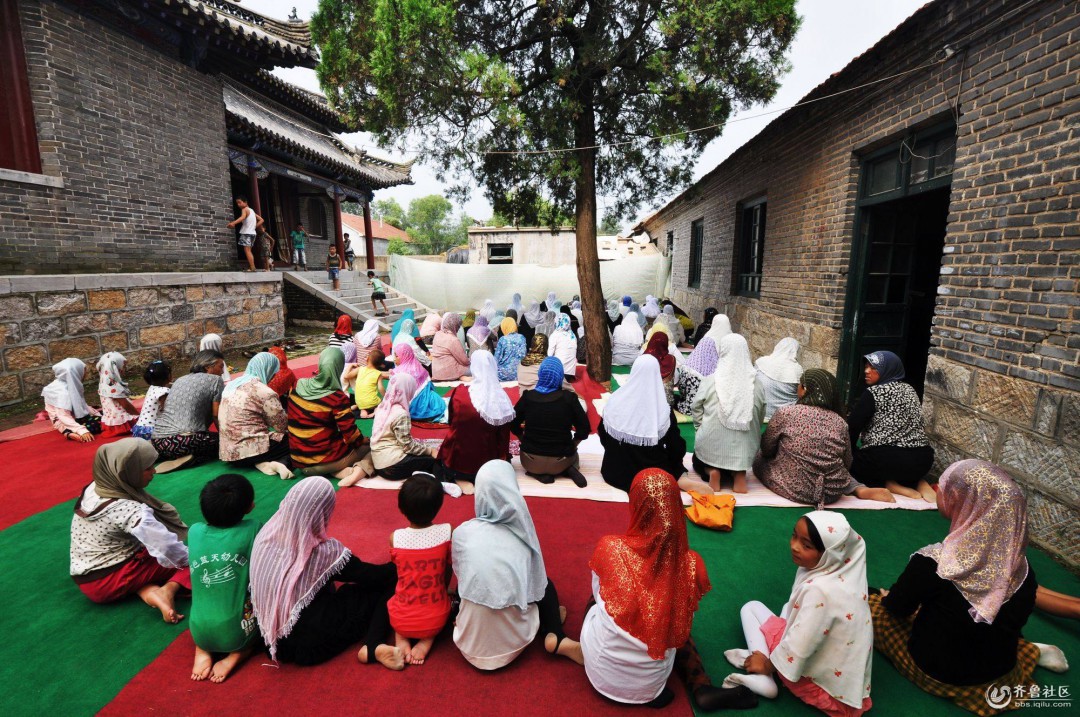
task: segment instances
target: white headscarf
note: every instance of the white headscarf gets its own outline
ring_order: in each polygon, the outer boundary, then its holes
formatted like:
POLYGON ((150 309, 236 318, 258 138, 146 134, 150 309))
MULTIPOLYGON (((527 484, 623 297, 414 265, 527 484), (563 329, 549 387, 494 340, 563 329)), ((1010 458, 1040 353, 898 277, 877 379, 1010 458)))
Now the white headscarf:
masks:
POLYGON ((515 408, 499 382, 496 359, 489 351, 476 351, 470 357, 471 374, 473 379, 468 386, 469 397, 478 414, 491 426, 503 426, 515 417, 515 408))
MULTIPOLYGON (((224 355, 223 344, 221 336, 215 333, 208 333, 200 340, 199 350, 214 350, 224 355)), ((223 371, 221 375, 223 382, 227 384, 232 378, 226 363, 223 360, 223 371)))
POLYGON ((486 318, 490 324, 496 315, 496 311, 493 300, 486 299, 483 307, 478 311, 477 316, 482 316, 486 318))
POLYGON ((744 431, 749 429, 753 416, 756 371, 750 361, 749 349, 745 338, 739 334, 729 334, 720 340, 717 367, 713 374, 715 390, 719 400, 719 419, 722 425, 732 430, 744 431))
POLYGON ((358 349, 368 349, 379 335, 380 324, 377 319, 369 319, 363 325, 362 330, 355 335, 354 342, 358 349))
POLYGON ((122 377, 122 371, 126 361, 122 354, 115 352, 108 352, 102 355, 96 365, 99 375, 98 393, 100 397, 117 398, 126 398, 130 395, 127 384, 122 377))
POLYGON ((605 432, 621 442, 644 446, 655 446, 669 430, 671 409, 667 401, 658 361, 651 355, 643 354, 634 361, 628 380, 613 393, 604 410, 603 421, 605 432))
POLYGON ((803 368, 797 360, 800 349, 799 341, 791 337, 780 339, 770 355, 760 357, 755 363, 756 368, 769 378, 782 383, 797 384, 802 376, 803 368))
POLYGON ((713 319, 710 329, 706 332, 705 336, 713 339, 714 342, 718 348, 722 338, 732 333, 732 331, 729 318, 724 314, 717 314, 713 319))
POLYGON ((530 327, 535 328, 540 321, 541 313, 539 302, 534 299, 531 302, 529 307, 521 316, 526 320, 530 327))
POLYGON ((82 381, 85 373, 85 364, 77 358, 68 358, 59 362, 52 367, 56 379, 44 387, 41 394, 46 404, 71 412, 76 419, 84 417, 91 412, 84 398, 82 381))
POLYGON ((525 308, 521 300, 521 293, 513 293, 512 301, 507 310, 514 310, 519 318, 520 319, 523 315, 525 308))
POLYGON ((642 308, 642 315, 647 319, 655 319, 660 314, 661 310, 659 306, 657 298, 649 294, 646 298, 646 304, 642 308))
POLYGON ((635 313, 631 312, 625 315, 621 323, 615 327, 612 336, 613 342, 638 346, 644 343, 644 332, 639 324, 635 313))
POLYGON ((771 655, 772 664, 786 679, 796 682, 806 676, 835 699, 849 706, 860 708, 870 692, 871 664, 874 632, 867 597, 865 543, 842 514, 830 511, 814 511, 803 516, 814 525, 825 547, 819 563, 812 569, 798 568, 791 595, 780 616, 788 622, 783 636, 771 655))

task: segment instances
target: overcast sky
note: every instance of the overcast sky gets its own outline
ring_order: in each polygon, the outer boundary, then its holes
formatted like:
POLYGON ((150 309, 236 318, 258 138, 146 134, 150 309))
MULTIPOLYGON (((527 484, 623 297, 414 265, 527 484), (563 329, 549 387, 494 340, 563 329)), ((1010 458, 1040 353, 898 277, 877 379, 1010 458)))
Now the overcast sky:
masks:
MULTIPOLYGON (((789 54, 792 70, 783 78, 781 88, 771 103, 734 114, 723 134, 709 144, 698 160, 695 170, 695 179, 701 177, 764 128, 779 112, 756 117, 771 110, 789 107, 832 74, 842 69, 849 61, 869 48, 927 1, 917 0, 799 0, 797 8, 804 21, 789 54)), ((375 192, 376 199, 394 197, 405 207, 412 198, 443 192, 443 185, 436 180, 432 169, 420 160, 412 167, 413 185, 375 192)), ((302 19, 308 20, 317 6, 317 0, 243 0, 246 6, 273 17, 286 19, 294 6, 302 19)), ((280 77, 311 90, 320 90, 314 71, 300 68, 274 70, 280 77)), ((479 187, 464 208, 475 219, 488 219, 493 212, 479 187)), ((398 160, 411 159, 376 147, 364 132, 345 136, 346 140, 375 154, 398 160)), ((645 201, 640 208, 641 217, 663 205, 668 196, 645 201)))

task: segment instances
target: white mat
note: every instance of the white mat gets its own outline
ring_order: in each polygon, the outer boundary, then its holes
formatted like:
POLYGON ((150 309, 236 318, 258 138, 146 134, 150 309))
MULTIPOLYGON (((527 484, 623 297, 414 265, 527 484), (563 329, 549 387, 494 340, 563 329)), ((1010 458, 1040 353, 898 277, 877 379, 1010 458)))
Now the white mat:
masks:
MULTIPOLYGON (((628 493, 606 484, 600 474, 603 452, 598 436, 593 434, 579 445, 580 469, 589 484, 584 488, 578 488, 569 478, 557 478, 553 484, 542 484, 535 479, 526 475, 516 455, 511 462, 516 471, 519 486, 523 495, 529 497, 580 499, 604 502, 629 503, 628 493)), ((808 507, 783 498, 764 487, 752 474, 747 473, 748 493, 735 495, 737 507, 808 507)), ((895 496, 896 504, 858 499, 852 496, 845 496, 836 502, 829 505, 829 509, 855 509, 878 510, 888 509, 933 510, 934 506, 922 500, 895 496)), ((398 490, 402 482, 376 477, 361 480, 354 487, 385 490, 398 490)), ((684 457, 684 464, 692 475, 696 475, 691 466, 691 453, 684 457)), ((690 499, 688 495, 682 494, 684 505, 689 505, 690 499)), ((438 443, 436 439, 428 439, 427 443, 438 443)), ((730 488, 721 492, 731 493, 730 488)))

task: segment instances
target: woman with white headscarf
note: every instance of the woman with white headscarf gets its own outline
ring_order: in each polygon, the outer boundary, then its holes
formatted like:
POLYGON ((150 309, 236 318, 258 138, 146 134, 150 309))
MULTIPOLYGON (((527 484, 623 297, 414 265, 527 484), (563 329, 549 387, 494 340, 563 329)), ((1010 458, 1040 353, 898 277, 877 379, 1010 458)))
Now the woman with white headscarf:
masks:
MULTIPOLYGON (((224 354, 222 338, 219 334, 213 333, 208 333, 202 337, 199 347, 199 351, 210 350, 224 354)), ((221 378, 224 383, 228 383, 232 378, 227 363, 224 363, 221 378)))
POLYGON ((472 382, 454 387, 447 396, 449 430, 439 450, 437 457, 443 467, 442 481, 456 481, 464 491, 470 492, 478 470, 489 461, 510 459, 509 444, 511 424, 515 414, 513 405, 499 381, 496 360, 489 351, 478 351, 471 356, 472 382))
POLYGON ((413 330, 416 324, 410 319, 402 322, 399 332, 393 337, 392 344, 393 350, 396 350, 399 345, 408 345, 412 350, 417 360, 425 367, 430 367, 431 363, 430 355, 420 347, 413 335, 413 330))
MULTIPOLYGON (((683 461, 686 451, 686 443, 679 430, 675 416, 667 402, 659 364, 652 355, 644 354, 637 358, 626 381, 612 394, 605 407, 597 432, 604 450, 601 474, 607 483, 625 491, 629 490, 633 477, 646 468, 659 468, 671 474, 678 480, 686 473, 683 461)), ((701 481, 694 481, 693 489, 698 490, 701 481)))
POLYGON ((535 333, 536 326, 540 323, 542 314, 539 303, 535 299, 530 302, 529 308, 519 315, 521 319, 518 323, 518 332, 522 334, 525 338, 527 343, 531 345, 533 337, 535 333))
POLYGON ((658 299, 651 295, 647 295, 645 306, 641 307, 641 315, 645 318, 647 322, 652 322, 660 315, 661 311, 659 304, 658 299))
POLYGON ((534 328, 536 333, 543 334, 550 337, 550 335, 554 332, 557 313, 555 311, 549 310, 541 314, 539 321, 534 328))
POLYGON ((536 531, 527 505, 520 491, 513 466, 505 461, 490 461, 482 466, 476 476, 475 509, 477 515, 454 530, 452 541, 452 562, 461 602, 453 633, 454 642, 469 663, 480 670, 496 670, 512 662, 531 644, 538 634, 543 635, 546 652, 563 655, 583 665, 580 644, 565 637, 562 627, 558 596, 554 585, 548 578, 536 531))
POLYGON ((361 366, 366 365, 369 354, 374 350, 380 348, 380 322, 376 319, 369 319, 364 324, 361 331, 357 332, 353 342, 356 347, 356 363, 361 366))
POLYGON ((545 301, 540 304, 541 311, 549 311, 556 312, 560 308, 561 304, 557 299, 556 293, 552 291, 547 294, 545 301))
POLYGON ((476 316, 485 318, 488 324, 492 324, 496 314, 494 303, 491 299, 486 299, 483 307, 478 312, 476 316))
POLYGON ((84 395, 83 378, 85 371, 85 364, 77 358, 67 358, 52 367, 55 379, 43 388, 41 394, 44 400, 45 409, 54 428, 62 434, 65 438, 79 442, 90 442, 94 440, 94 435, 101 432, 100 411, 87 405, 84 395))
POLYGON ((554 329, 549 338, 548 355, 558 358, 562 362, 565 378, 569 381, 575 380, 577 364, 577 357, 578 341, 571 329, 571 319, 567 314, 561 313, 556 316, 554 329))
POLYGON ((694 470, 716 490, 720 489, 721 471, 730 471, 733 476, 733 490, 737 493, 747 493, 746 471, 750 469, 760 444, 760 433, 764 412, 764 394, 756 375, 745 338, 738 334, 730 334, 720 340, 718 362, 714 372, 703 379, 692 404, 692 414, 697 431, 693 459, 694 470))
POLYGON ((522 302, 522 297, 520 293, 514 293, 513 295, 511 304, 507 307, 507 315, 509 315, 509 311, 513 310, 518 318, 522 317, 525 311, 525 308, 522 302))
POLYGON ((715 371, 718 360, 719 343, 722 338, 732 333, 727 315, 720 314, 715 317, 707 334, 701 338, 682 366, 678 382, 680 399, 676 406, 676 410, 686 415, 691 413, 694 399, 704 378, 711 375, 715 371))
POLYGON ((99 375, 98 393, 101 403, 102 416, 101 421, 102 437, 122 435, 129 433, 139 417, 139 411, 131 403, 129 399, 130 394, 127 383, 123 378, 123 371, 126 361, 119 352, 108 352, 101 357, 96 365, 99 375))
POLYGON ((645 340, 644 333, 637 319, 637 315, 633 313, 627 313, 623 318, 621 323, 615 327, 612 336, 612 364, 622 366, 632 365, 641 353, 641 347, 645 340))
POLYGON ((685 329, 675 313, 675 306, 669 303, 664 306, 654 322, 654 327, 659 324, 665 326, 672 337, 675 344, 679 345, 685 342, 685 329))
POLYGON ((760 357, 755 363, 757 378, 762 387, 766 402, 766 408, 764 420, 768 422, 777 409, 786 406, 794 405, 798 398, 797 391, 803 368, 797 361, 801 345, 795 338, 788 337, 780 340, 770 355, 760 357))

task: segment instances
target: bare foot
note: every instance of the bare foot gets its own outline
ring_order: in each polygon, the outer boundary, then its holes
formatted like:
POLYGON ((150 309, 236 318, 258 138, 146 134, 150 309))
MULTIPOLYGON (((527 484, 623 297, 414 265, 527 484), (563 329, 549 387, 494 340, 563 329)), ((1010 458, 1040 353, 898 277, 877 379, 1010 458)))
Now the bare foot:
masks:
POLYGON ((411 665, 422 665, 433 646, 434 638, 426 638, 418 641, 411 649, 411 653, 407 660, 411 665))
POLYGON ((567 610, 565 606, 559 605, 560 618, 560 622, 564 624, 567 616, 567 610))
POLYGON ((252 650, 248 649, 229 653, 227 656, 213 665, 212 672, 210 679, 213 683, 222 683, 235 668, 245 660, 251 654, 252 650))
POLYGON ((910 498, 921 500, 923 497, 921 493, 914 489, 905 487, 893 481, 886 481, 885 486, 889 491, 895 494, 910 498))
POLYGON ((383 644, 376 647, 375 652, 375 659, 384 666, 392 670, 402 670, 405 666, 404 656, 402 652, 398 647, 383 644))
POLYGON ((581 648, 580 643, 565 637, 560 641, 554 633, 549 633, 545 638, 544 646, 547 652, 551 654, 557 654, 568 658, 580 665, 584 665, 584 660, 581 648))
POLYGON ((738 471, 733 473, 733 493, 746 494, 748 490, 746 475, 746 471, 738 471))
POLYGON ((363 469, 357 464, 335 474, 339 479, 339 487, 347 487, 352 486, 359 482, 365 475, 363 469))
POLYGON ((860 499, 873 501, 895 503, 895 499, 890 491, 885 488, 872 488, 863 486, 857 489, 854 493, 855 497, 860 499))
POLYGON ((171 581, 160 587, 151 585, 145 586, 138 591, 139 595, 147 605, 157 608, 160 612, 164 621, 171 624, 177 623, 186 616, 175 611, 174 602, 176 593, 179 589, 179 584, 171 581))
POLYGON ((212 655, 204 650, 196 646, 195 651, 195 657, 191 675, 192 681, 203 681, 209 676, 213 662, 212 655))
POLYGON ((284 464, 277 461, 268 461, 255 464, 256 469, 267 475, 276 475, 283 480, 288 480, 294 477, 292 471, 287 468, 284 464))
POLYGON ((717 469, 708 469, 708 483, 713 492, 719 492, 721 485, 721 472, 717 469))
POLYGON ((473 483, 466 481, 460 481, 460 480, 455 483, 461 488, 463 495, 473 495, 475 491, 475 487, 473 483))
POLYGON ((398 650, 400 650, 404 657, 405 664, 411 664, 411 652, 412 646, 408 638, 406 638, 395 632, 395 645, 398 650))
POLYGON ((678 480, 678 485, 681 490, 685 492, 689 492, 693 491, 702 495, 711 495, 715 493, 714 489, 706 482, 685 475, 678 480))
POLYGON ((917 486, 917 489, 923 500, 934 505, 937 505, 937 493, 929 483, 924 480, 920 480, 917 486))

